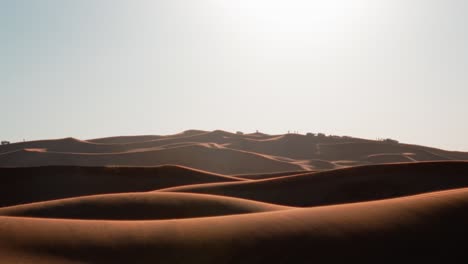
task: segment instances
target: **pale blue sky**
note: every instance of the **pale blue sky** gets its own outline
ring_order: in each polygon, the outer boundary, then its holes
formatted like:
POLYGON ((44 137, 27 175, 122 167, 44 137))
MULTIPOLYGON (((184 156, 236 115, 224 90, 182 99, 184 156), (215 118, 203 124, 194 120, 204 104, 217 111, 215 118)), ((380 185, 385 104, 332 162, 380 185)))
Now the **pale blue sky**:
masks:
POLYGON ((0 0, 0 139, 12 140, 68 137, 89 138, 117 135, 174 133, 193 128, 210 130, 215 129, 284 133, 289 130, 319 132, 368 138, 389 137, 405 142, 458 150, 468 150, 468 106, 465 102, 468 98, 468 3, 462 0, 323 0, 319 1, 293 0, 241 0, 231 1, 209 0, 126 1, 106 0, 0 0))

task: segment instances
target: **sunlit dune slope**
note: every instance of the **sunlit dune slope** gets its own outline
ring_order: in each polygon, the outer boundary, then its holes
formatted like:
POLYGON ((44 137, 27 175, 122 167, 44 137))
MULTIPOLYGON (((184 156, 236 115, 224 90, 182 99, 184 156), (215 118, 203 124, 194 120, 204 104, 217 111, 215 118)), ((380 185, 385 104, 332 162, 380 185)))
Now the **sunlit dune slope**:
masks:
POLYGON ((468 187, 468 162, 454 162, 437 162, 405 163, 382 165, 361 166, 322 172, 308 173, 284 177, 245 182, 202 184, 176 187, 162 190, 167 191, 199 193, 229 196, 291 206, 312 206, 345 203, 374 200, 416 194, 426 192, 455 188, 468 187))
POLYGON ((468 231, 468 189, 455 190, 387 200, 343 205, 285 210, 272 212, 216 217, 155 221, 95 221, 42 219, 10 217, 0 217, 0 261, 7 259, 11 262, 35 258, 40 254, 41 259, 76 261, 90 263, 152 263, 156 261, 160 263, 308 263, 312 260, 319 263, 344 262, 374 263, 379 262, 424 261, 447 261, 448 257, 463 256, 467 246, 459 241, 465 241, 468 231))
POLYGON ((144 193, 128 193, 87 196, 42 202, 0 208, 0 215, 7 216, 16 216, 50 218, 91 219, 125 220, 166 219, 189 218, 193 217, 214 216, 249 213, 272 211, 285 209, 289 208, 276 205, 241 199, 222 196, 217 196, 200 194, 143 192, 144 193))

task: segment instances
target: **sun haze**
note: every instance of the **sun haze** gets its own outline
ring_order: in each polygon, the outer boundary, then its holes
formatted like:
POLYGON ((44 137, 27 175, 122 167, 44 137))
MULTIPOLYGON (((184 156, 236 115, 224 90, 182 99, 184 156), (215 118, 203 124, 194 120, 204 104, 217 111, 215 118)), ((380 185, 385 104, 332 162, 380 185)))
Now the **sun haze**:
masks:
POLYGON ((221 129, 231 131, 284 133, 288 130, 353 136, 373 139, 381 137, 453 150, 468 150, 468 124, 464 120, 468 113, 466 101, 468 97, 468 33, 466 29, 468 8, 466 1, 450 0, 446 1, 360 0, 306 0, 170 1, 120 1, 102 0, 67 1, 55 0, 33 1, 20 0, 0 2, 0 43, 1 139, 15 141, 72 136, 85 139, 114 135, 169 134, 192 128, 207 130, 221 129))

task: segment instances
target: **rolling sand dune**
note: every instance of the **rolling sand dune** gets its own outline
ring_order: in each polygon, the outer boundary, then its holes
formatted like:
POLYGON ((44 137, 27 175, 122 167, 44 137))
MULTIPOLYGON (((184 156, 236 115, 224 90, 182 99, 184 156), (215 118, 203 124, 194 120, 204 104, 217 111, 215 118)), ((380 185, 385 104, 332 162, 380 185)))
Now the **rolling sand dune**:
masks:
POLYGON ((269 203, 292 206, 313 206, 355 202, 389 198, 454 188, 468 187, 468 162, 426 162, 424 163, 405 163, 386 165, 379 165, 355 167, 322 172, 308 173, 284 177, 262 180, 244 182, 201 184, 169 188, 160 190, 165 191, 197 193, 229 196, 260 201, 269 203))
MULTIPOLYGON (((348 137, 304 135, 297 134, 269 135, 261 133, 245 134, 236 134, 219 130, 212 131, 188 130, 178 134, 162 136, 154 135, 113 137, 87 140, 85 141, 72 138, 23 142, 0 146, 0 167, 62 165, 99 166, 118 164, 123 165, 146 166, 162 165, 167 163, 193 167, 221 173, 272 173, 277 172, 278 168, 265 169, 266 163, 257 163, 255 170, 228 172, 225 168, 216 171, 216 166, 198 166, 189 160, 185 154, 180 154, 184 159, 176 159, 155 154, 155 151, 181 147, 193 148, 203 146, 211 148, 215 146, 231 152, 237 151, 248 153, 291 164, 290 169, 314 170, 325 170, 360 165, 401 162, 409 162, 451 160, 468 160, 468 153, 448 151, 421 146, 377 141, 348 137), (31 155, 32 150, 40 150, 45 153, 41 155, 31 155), (112 153, 119 156, 110 156, 112 153)), ((226 164, 232 162, 231 155, 217 155, 216 160, 226 164)))
POLYGON ((161 193, 153 192, 151 193, 133 193, 111 194, 72 198, 7 207, 0 208, 0 215, 5 216, 16 216, 50 218, 91 219, 124 220, 170 219, 200 217, 262 212, 289 209, 286 207, 242 199, 220 196, 180 193, 161 193))
POLYGON ((156 261, 162 263, 308 263, 312 262, 327 263, 340 261, 366 263, 411 261, 448 261, 447 257, 464 256, 467 245, 459 242, 465 240, 468 233, 468 189, 461 189, 397 199, 333 206, 286 210, 254 214, 161 221, 98 221, 66 220, 8 217, 0 217, 0 258, 5 255, 10 262, 36 258, 56 260, 79 261, 89 263, 148 263, 156 261))
POLYGON ((25 149, 45 149, 51 152, 84 153, 118 153, 130 151, 136 149, 154 148, 165 145, 174 144, 178 144, 186 142, 207 143, 226 143, 229 137, 239 137, 237 135, 222 131, 204 132, 187 131, 179 134, 164 136, 138 136, 116 137, 98 139, 94 139, 86 141, 70 138, 22 142, 5 145, 0 146, 0 153, 5 153, 25 149))
POLYGON ((468 153, 448 151, 418 145, 402 144, 392 140, 376 141, 356 138, 307 134, 270 135, 262 133, 245 134, 222 131, 188 130, 178 134, 161 136, 153 135, 113 137, 85 140, 70 138, 24 142, 0 146, 0 263, 346 263, 383 263, 432 262, 447 263, 449 258, 457 256, 457 264, 466 262, 466 239, 468 232, 468 164, 468 153))
POLYGON ((0 168, 1 181, 0 188, 0 206, 5 206, 63 198, 97 194, 148 191, 161 188, 165 188, 190 184, 217 182, 221 182, 238 181, 243 179, 210 173, 182 167, 178 166, 163 166, 154 168, 108 167, 54 167, 20 168, 0 168))
POLYGON ((233 140, 236 140, 243 136, 219 130, 216 130, 211 132, 193 131, 187 131, 180 134, 165 136, 155 140, 146 141, 142 142, 136 142, 119 145, 127 151, 134 149, 138 149, 153 148, 168 145, 175 144, 183 144, 187 142, 196 143, 208 143, 225 144, 233 140))
POLYGON ((0 167, 18 167, 41 166, 59 166, 63 165, 74 166, 110 166, 114 165, 123 166, 155 166, 169 164, 175 164, 218 173, 230 174, 251 173, 263 173, 283 171, 301 170, 300 166, 290 163, 274 160, 262 155, 247 152, 215 147, 205 144, 198 144, 166 149, 108 154, 94 154, 51 152, 41 152, 24 150, 12 152, 0 155, 0 167))

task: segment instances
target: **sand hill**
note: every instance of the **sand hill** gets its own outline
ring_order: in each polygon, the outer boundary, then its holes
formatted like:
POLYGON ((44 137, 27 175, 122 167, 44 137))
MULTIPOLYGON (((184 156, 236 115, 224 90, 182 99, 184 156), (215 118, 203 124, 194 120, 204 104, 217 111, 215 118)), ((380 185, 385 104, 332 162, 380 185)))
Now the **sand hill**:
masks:
POLYGON ((96 221, 11 217, 0 217, 0 256, 5 261, 14 262, 42 261, 46 263, 127 263, 137 261, 141 263, 159 262, 168 263, 308 263, 312 260, 320 262, 344 262, 357 261, 374 264, 376 259, 382 259, 386 262, 416 259, 420 261, 443 261, 450 257, 464 254, 466 246, 458 241, 463 241, 468 233, 468 189, 449 191, 388 200, 333 206, 285 210, 241 215, 161 221, 96 221))
POLYGON ((137 167, 63 167, 0 168, 0 173, 2 180, 0 187, 0 206, 4 206, 71 197, 97 194, 114 193, 149 191, 161 188, 165 188, 190 184, 238 181, 243 179, 205 172, 178 166, 165 166, 149 168, 137 167))
POLYGON ((382 164, 400 162, 438 161, 445 160, 468 160, 468 153, 448 151, 416 145, 402 144, 392 141, 377 141, 348 137, 291 134, 279 135, 269 135, 260 133, 246 134, 234 133, 218 130, 213 131, 189 130, 178 134, 162 136, 154 135, 113 137, 87 140, 80 140, 72 138, 23 142, 0 146, 0 167, 27 167, 59 165, 90 166, 155 166, 169 164, 181 165, 226 174, 244 174, 273 173, 298 170, 313 171, 334 169, 359 165, 382 164))
POLYGON ((0 146, 0 263, 313 263, 435 262, 448 263, 452 257, 458 257, 456 262, 466 262, 464 241, 468 232, 468 154, 391 141, 377 141, 347 137, 290 134, 280 135, 231 133, 219 130, 213 131, 189 130, 178 134, 111 137, 86 140, 70 138, 24 142, 0 146))
POLYGON ((200 184, 169 188, 161 191, 183 192, 222 195, 260 201, 277 204, 293 206, 313 206, 355 202, 389 198, 447 189, 468 187, 468 162, 426 162, 422 163, 405 163, 386 165, 363 166, 313 173, 306 173, 295 175, 262 180, 225 183, 216 183, 200 184))
POLYGON ((289 208, 286 207, 249 200, 219 196, 197 194, 177 193, 152 192, 150 193, 129 193, 111 194, 79 197, 20 205, 0 208, 0 215, 7 216, 37 217, 44 218, 87 219, 122 220, 146 220, 190 218, 197 217, 225 215, 262 212, 280 210, 289 208))

